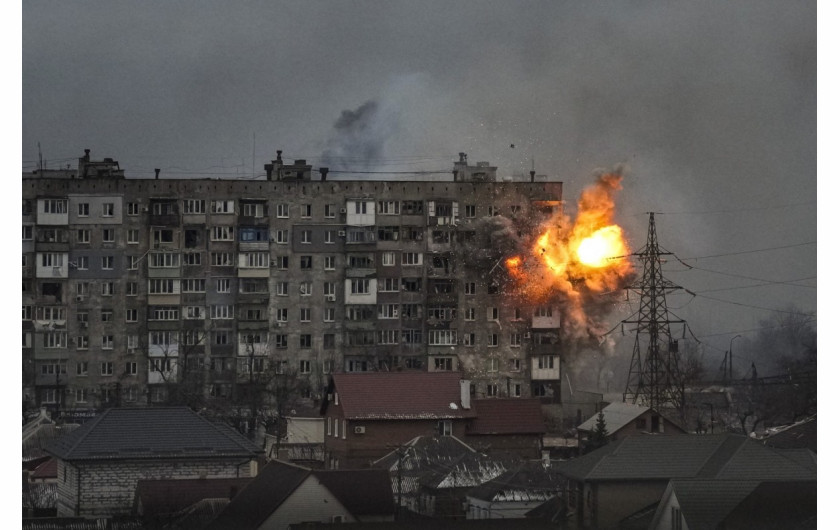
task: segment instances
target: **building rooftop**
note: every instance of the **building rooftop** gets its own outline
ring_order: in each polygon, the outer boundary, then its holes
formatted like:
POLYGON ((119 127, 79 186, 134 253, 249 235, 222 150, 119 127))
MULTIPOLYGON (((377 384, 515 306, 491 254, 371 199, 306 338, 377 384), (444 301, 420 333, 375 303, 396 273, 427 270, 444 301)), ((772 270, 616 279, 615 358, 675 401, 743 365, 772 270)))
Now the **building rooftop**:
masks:
POLYGON ((174 514, 180 512, 205 499, 231 499, 250 482, 253 478, 214 478, 210 479, 175 479, 153 480, 138 480, 135 496, 136 508, 141 515, 150 516, 157 516, 174 514))
MULTIPOLYGON (((454 372, 374 372, 355 374, 335 374, 331 380, 328 393, 338 392, 339 403, 347 419, 376 420, 409 419, 447 419, 476 417, 475 411, 461 407, 460 373, 454 372)), ((326 399, 321 413, 326 411, 326 399)))
POLYGON ((49 453, 63 460, 101 460, 122 459, 183 458, 254 457, 265 452, 229 426, 212 422, 186 407, 146 407, 140 408, 115 408, 109 409, 72 432, 54 441, 47 449, 49 453))
MULTIPOLYGON (((617 402, 613 402, 604 407, 602 411, 606 425, 607 433, 612 434, 632 422, 643 414, 650 410, 650 408, 629 403, 617 402)), ((590 432, 594 430, 597 422, 598 414, 596 414, 577 426, 578 431, 585 431, 590 432)))

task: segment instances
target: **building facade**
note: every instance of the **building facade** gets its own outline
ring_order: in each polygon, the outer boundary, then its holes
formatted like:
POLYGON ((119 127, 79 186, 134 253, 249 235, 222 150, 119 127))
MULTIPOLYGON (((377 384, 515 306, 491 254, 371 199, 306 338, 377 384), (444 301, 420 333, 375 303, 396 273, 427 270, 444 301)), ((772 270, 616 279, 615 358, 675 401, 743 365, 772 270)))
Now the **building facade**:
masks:
POLYGON ((238 402, 254 411, 296 396, 318 397, 332 373, 383 370, 460 371, 472 382, 475 397, 560 395, 547 388, 559 381, 561 347, 552 331, 561 326, 560 308, 533 307, 517 295, 504 270, 506 253, 562 208, 562 182, 500 181, 489 163, 468 164, 463 153, 449 181, 334 180, 323 167, 316 176, 304 159, 284 164, 279 152, 261 180, 211 179, 127 179, 115 160, 92 161, 87 150, 77 170, 42 170, 23 175, 23 385, 26 404, 72 411, 133 404, 238 402))

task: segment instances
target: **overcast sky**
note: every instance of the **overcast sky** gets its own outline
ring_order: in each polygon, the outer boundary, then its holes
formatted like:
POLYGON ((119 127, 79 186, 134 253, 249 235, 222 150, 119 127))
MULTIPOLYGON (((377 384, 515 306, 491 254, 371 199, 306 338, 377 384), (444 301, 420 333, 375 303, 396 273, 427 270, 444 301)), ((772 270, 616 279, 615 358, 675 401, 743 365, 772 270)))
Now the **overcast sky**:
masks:
MULTIPOLYGON (((696 268, 690 271, 671 258, 662 266, 667 277, 698 295, 674 295, 668 304, 707 346, 707 355, 721 358, 732 337, 741 334, 748 340, 760 319, 771 318, 790 304, 816 312, 817 286, 816 145, 817 79, 816 2, 768 1, 667 2, 449 1, 282 2, 52 1, 27 0, 23 5, 22 46, 23 167, 36 167, 39 141, 49 168, 72 163, 89 147, 94 158, 114 157, 131 177, 150 177, 157 166, 165 177, 248 177, 282 149, 285 157, 350 171, 449 171, 459 151, 498 166, 500 176, 536 172, 564 182, 568 211, 596 169, 625 164, 624 190, 618 196, 619 218, 635 251, 644 245, 649 211, 655 211, 660 245, 696 268)), ((633 303, 617 309, 616 321, 633 314, 633 303)))

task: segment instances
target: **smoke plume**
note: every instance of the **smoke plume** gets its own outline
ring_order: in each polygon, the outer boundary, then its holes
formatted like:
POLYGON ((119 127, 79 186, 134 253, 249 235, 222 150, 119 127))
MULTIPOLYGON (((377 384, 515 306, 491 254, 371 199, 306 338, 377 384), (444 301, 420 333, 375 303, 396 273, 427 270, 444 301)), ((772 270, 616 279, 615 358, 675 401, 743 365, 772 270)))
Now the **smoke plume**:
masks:
POLYGON ((381 105, 377 101, 369 100, 354 110, 344 110, 334 124, 332 134, 327 142, 327 146, 321 156, 322 163, 331 168, 340 170, 355 169, 360 169, 370 170, 376 167, 377 162, 384 154, 386 141, 394 128, 394 123, 382 109, 381 105))

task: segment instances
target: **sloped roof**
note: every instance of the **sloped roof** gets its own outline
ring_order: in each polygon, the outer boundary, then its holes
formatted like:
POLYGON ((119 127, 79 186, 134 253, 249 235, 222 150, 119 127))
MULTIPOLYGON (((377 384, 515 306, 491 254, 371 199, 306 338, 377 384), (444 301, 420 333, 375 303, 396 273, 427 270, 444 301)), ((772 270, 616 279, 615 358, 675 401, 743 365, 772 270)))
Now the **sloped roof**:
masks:
POLYGON ((560 463, 559 467, 563 475, 576 480, 658 480, 703 477, 708 478, 748 480, 798 480, 816 478, 816 465, 808 466, 807 454, 794 456, 762 446, 745 437, 731 434, 717 435, 681 435, 631 436, 609 444, 581 457, 560 463))
POLYGON ((468 497, 493 502, 518 501, 546 501, 557 495, 563 490, 565 483, 555 468, 543 466, 541 462, 532 461, 521 465, 469 491, 468 497))
POLYGON ((809 449, 815 453, 817 452, 817 421, 816 415, 782 429, 770 435, 763 439, 763 443, 768 446, 787 449, 800 448, 805 448, 809 449))
POLYGON ((32 473, 32 479, 44 480, 52 478, 57 478, 57 460, 54 458, 50 458, 38 466, 32 473))
POLYGON ((355 515, 391 515, 394 511, 393 499, 388 471, 376 469, 352 470, 313 470, 285 462, 271 461, 261 471, 228 505, 206 530, 249 529, 258 527, 285 502, 288 497, 311 475, 332 493, 347 510, 355 515))
POLYGON ((204 499, 230 499, 237 495, 253 478, 215 478, 213 479, 181 479, 139 480, 135 495, 143 516, 149 517, 172 514, 182 511, 204 499))
POLYGON ((375 372, 354 374, 334 374, 331 384, 337 393, 346 418, 351 419, 376 420, 411 419, 449 419, 475 417, 475 410, 461 408, 460 393, 460 385, 461 375, 456 372, 375 372))
MULTIPOLYGON (((645 413, 651 410, 651 408, 630 403, 614 402, 609 404, 602 409, 608 434, 613 434, 645 413)), ((598 416, 597 413, 576 427, 580 431, 585 431, 590 432, 595 429, 598 416)))
POLYGON ((46 449, 49 453, 61 459, 70 461, 87 460, 142 459, 175 457, 188 458, 252 457, 264 452, 263 450, 228 426, 212 422, 185 407, 144 407, 140 408, 115 408, 109 409, 72 432, 52 442, 46 449))
MULTIPOLYGON (((673 492, 678 501, 681 512, 687 523, 687 527, 693 530, 714 530, 727 514, 758 486, 759 482, 748 480, 695 479, 691 480, 676 480, 671 482, 662 499, 668 499, 669 492, 673 492)), ((659 510, 665 509, 666 503, 661 502, 659 510)), ((657 520, 661 514, 657 511, 657 520)))
POLYGON ((248 529, 256 528, 272 514, 297 488, 310 474, 311 470, 298 466, 277 461, 271 461, 261 469, 259 473, 227 506, 207 528, 207 530, 248 529))
POLYGON ((799 482, 764 482, 760 484, 729 513, 723 521, 722 526, 728 530, 742 530, 758 528, 765 530, 817 529, 817 480, 799 482))
POLYGON ((472 405, 475 409, 476 417, 471 423, 468 429, 468 434, 540 434, 546 432, 541 406, 539 399, 528 399, 511 398, 507 399, 477 399, 472 401, 472 405))
POLYGON ((334 494, 345 508, 354 515, 388 515, 394 513, 394 504, 389 471, 382 469, 361 469, 359 470, 313 470, 313 475, 334 494))

